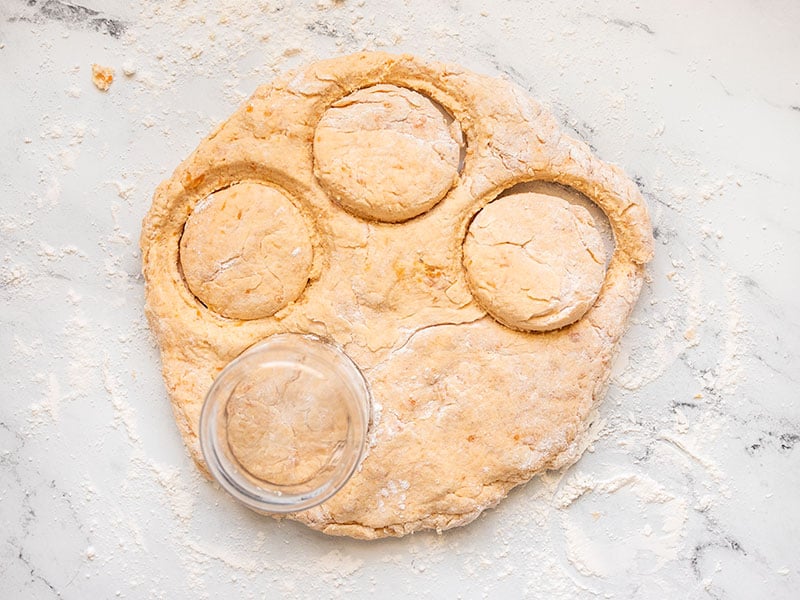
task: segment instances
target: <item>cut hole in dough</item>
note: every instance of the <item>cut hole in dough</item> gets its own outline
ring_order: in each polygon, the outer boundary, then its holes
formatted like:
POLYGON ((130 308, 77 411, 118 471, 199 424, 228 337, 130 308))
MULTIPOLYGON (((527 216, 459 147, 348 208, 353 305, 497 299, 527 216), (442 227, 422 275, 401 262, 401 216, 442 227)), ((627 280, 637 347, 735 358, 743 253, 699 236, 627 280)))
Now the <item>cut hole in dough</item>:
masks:
POLYGON ((463 146, 461 129, 456 121, 432 100, 414 91, 392 85, 377 85, 359 90, 333 104, 324 114, 317 127, 314 140, 315 172, 320 183, 337 203, 350 212, 362 218, 390 222, 404 221, 426 212, 443 198, 458 178, 463 146))
POLYGON ((469 285, 476 300, 498 321, 511 328, 526 331, 548 331, 568 325, 583 316, 597 298, 605 276, 605 253, 603 240, 588 210, 552 195, 527 192, 500 197, 481 210, 471 223, 464 244, 464 264, 469 285))
POLYGON ((254 183, 239 183, 214 193, 196 207, 186 222, 180 246, 180 262, 187 285, 193 294, 210 309, 224 316, 237 319, 256 319, 270 316, 299 297, 307 283, 312 263, 313 252, 309 230, 301 213, 283 194, 270 186, 254 183))

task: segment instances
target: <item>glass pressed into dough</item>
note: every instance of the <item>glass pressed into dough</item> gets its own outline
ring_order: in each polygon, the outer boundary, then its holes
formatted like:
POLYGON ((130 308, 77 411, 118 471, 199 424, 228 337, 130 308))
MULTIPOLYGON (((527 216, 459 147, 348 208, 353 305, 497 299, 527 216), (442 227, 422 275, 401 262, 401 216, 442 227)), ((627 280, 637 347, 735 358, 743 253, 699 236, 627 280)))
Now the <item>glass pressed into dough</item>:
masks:
POLYGON ((200 438, 203 453, 211 472, 227 491, 253 509, 263 512, 285 513, 308 509, 328 499, 346 483, 360 462, 364 449, 370 418, 370 396, 366 381, 359 370, 346 354, 335 346, 313 336, 293 334, 277 334, 245 351, 222 371, 207 394, 201 415, 200 438))

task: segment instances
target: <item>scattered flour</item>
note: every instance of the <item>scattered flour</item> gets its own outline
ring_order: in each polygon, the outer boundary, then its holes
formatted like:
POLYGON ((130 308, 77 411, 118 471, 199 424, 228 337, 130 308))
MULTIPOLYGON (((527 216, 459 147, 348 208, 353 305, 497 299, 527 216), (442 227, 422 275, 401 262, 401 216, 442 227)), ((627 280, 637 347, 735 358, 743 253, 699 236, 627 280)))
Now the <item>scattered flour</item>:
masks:
MULTIPOLYGON (((583 469, 544 475, 485 517, 493 527, 480 523, 438 537, 425 535, 375 546, 313 551, 331 545, 313 534, 309 562, 267 557, 281 549, 276 539, 290 539, 299 546, 305 539, 264 518, 262 531, 247 517, 219 516, 219 521, 238 524, 243 530, 212 540, 196 523, 214 523, 199 499, 208 486, 185 461, 180 467, 158 463, 145 447, 120 361, 100 336, 116 341, 119 332, 101 332, 93 317, 78 312, 99 291, 80 281, 53 284, 40 273, 71 257, 92 262, 108 289, 135 305, 140 284, 126 267, 135 251, 138 221, 152 190, 121 172, 107 175, 97 192, 124 200, 125 219, 114 218, 114 235, 102 239, 105 260, 97 261, 89 240, 75 240, 82 247, 34 238, 27 242, 31 255, 22 263, 6 258, 0 267, 0 286, 4 294, 61 289, 75 315, 63 329, 63 370, 33 374, 39 395, 25 404, 36 433, 57 430, 74 401, 86 399, 99 385, 113 408, 115 421, 130 448, 125 496, 109 504, 107 498, 121 492, 100 487, 89 472, 81 484, 87 508, 109 512, 94 520, 114 524, 117 547, 106 550, 97 543, 80 547, 95 564, 125 559, 132 547, 148 548, 150 508, 141 508, 149 481, 156 485, 151 497, 164 502, 175 518, 162 532, 181 563, 192 596, 212 596, 214 579, 221 573, 247 581, 264 574, 289 597, 304 597, 303 578, 329 589, 345 587, 378 561, 397 568, 416 560, 407 572, 414 582, 433 575, 431 565, 441 561, 496 580, 512 577, 506 554, 520 551, 531 568, 524 594, 531 597, 572 598, 582 591, 597 597, 608 596, 596 582, 613 582, 629 572, 652 573, 683 557, 690 515, 688 499, 621 461, 605 479, 583 469), (534 532, 540 547, 520 549, 513 539, 520 529, 534 532)), ((739 390, 745 377, 749 334, 739 276, 716 262, 714 246, 706 256, 698 252, 700 238, 711 245, 729 233, 701 216, 735 186, 685 159, 664 154, 683 187, 665 185, 657 171, 644 184, 655 196, 648 199, 661 234, 650 283, 640 301, 629 335, 624 338, 612 377, 613 385, 599 426, 588 442, 607 452, 613 439, 631 447, 653 442, 676 458, 670 465, 704 478, 698 485, 714 484, 714 493, 696 495, 691 509, 708 516, 727 495, 727 476, 713 446, 724 433, 716 413, 690 389, 671 397, 658 386, 659 379, 673 374, 677 361, 714 356, 714 365, 686 367, 698 388, 729 398, 739 390), (684 396, 698 406, 669 410, 669 403, 684 396), (721 284, 707 276, 715 268, 724 274, 721 284), (671 229, 680 229, 682 240, 671 237, 671 229), (619 414, 635 416, 622 426, 619 414), (639 395, 647 405, 631 405, 639 395)), ((134 9, 147 27, 132 26, 121 36, 122 49, 133 58, 120 58, 122 75, 108 95, 94 92, 85 69, 73 69, 74 79, 58 88, 64 103, 79 104, 94 96, 115 104, 127 89, 132 102, 114 105, 139 134, 174 144, 167 132, 181 127, 205 135, 224 114, 200 103, 187 115, 168 110, 176 82, 212 80, 231 109, 257 86, 290 68, 322 56, 404 43, 422 55, 438 56, 440 48, 472 47, 471 24, 432 25, 423 35, 403 24, 376 26, 363 2, 322 0, 312 9, 277 0, 221 0, 212 4, 190 0, 145 0, 134 9)), ((64 122, 56 115, 43 118, 39 134, 28 132, 22 148, 35 148, 44 167, 39 184, 24 193, 39 210, 55 210, 70 202, 69 176, 74 176, 90 142, 99 143, 95 123, 64 122)), ((12 341, 17 360, 43 356, 50 348, 33 335, 12 341)), ((20 238, 35 222, 33 215, 0 215, 0 230, 20 238)), ((655 148, 664 149, 672 125, 655 113, 648 134, 655 148)), ((630 93, 615 92, 607 97, 613 115, 633 107, 630 93)), ((511 18, 499 19, 494 8, 481 11, 479 21, 491 21, 504 32, 516 26, 511 18)), ((401 503, 407 483, 392 480, 385 495, 401 503)), ((599 129, 615 127, 612 117, 601 114, 591 123, 599 129)), ((575 30, 550 32, 551 43, 574 36, 575 30)), ((546 54, 545 60, 563 60, 568 73, 570 58, 546 54)), ((139 595, 166 596, 153 590, 138 589, 139 595)), ((535 85, 529 74, 519 77, 524 84, 535 85)), ((778 568, 777 574, 789 576, 789 568, 778 568)), ((221 501, 212 510, 227 510, 221 501)), ((140 324, 135 335, 147 335, 140 324)))
POLYGON ((629 572, 655 571, 668 562, 678 558, 684 545, 688 516, 687 501, 682 497, 672 493, 650 477, 639 474, 626 474, 599 481, 590 474, 579 472, 569 477, 553 500, 554 504, 560 511, 559 521, 562 529, 567 560, 581 575, 602 578, 614 578, 629 572), (623 521, 614 516, 623 511, 628 517, 623 521), (610 519, 609 528, 605 526, 605 519, 610 519))
POLYGON ((140 440, 136 427, 136 420, 134 411, 127 401, 127 389, 122 386, 116 374, 112 372, 109 366, 109 358, 106 357, 102 365, 102 369, 103 385, 114 408, 117 414, 117 418, 124 428, 131 443, 136 444, 140 440))

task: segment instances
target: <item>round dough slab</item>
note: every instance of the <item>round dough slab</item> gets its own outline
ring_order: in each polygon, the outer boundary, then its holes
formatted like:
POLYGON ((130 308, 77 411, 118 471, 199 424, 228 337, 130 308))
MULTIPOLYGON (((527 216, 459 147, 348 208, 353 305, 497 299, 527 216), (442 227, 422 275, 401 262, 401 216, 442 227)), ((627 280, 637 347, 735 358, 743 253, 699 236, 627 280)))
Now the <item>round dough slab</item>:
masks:
MULTIPOLYGON (((619 168, 597 159, 586 145, 563 134, 554 119, 523 91, 506 81, 474 73, 457 66, 380 53, 363 53, 315 63, 263 86, 201 144, 158 189, 141 231, 147 313, 161 350, 163 372, 181 435, 201 470, 207 472, 197 437, 203 399, 222 368, 252 345, 279 333, 313 334, 339 345, 362 371, 371 390, 373 418, 363 462, 345 486, 322 505, 288 516, 324 533, 370 539, 429 529, 441 530, 468 523, 536 474, 574 463, 585 446, 585 434, 604 389, 615 348, 639 293, 654 245, 646 206, 635 184, 619 168), (556 198, 563 189, 602 210, 613 234, 613 252, 605 269, 593 227, 584 214, 556 198), (242 215, 208 195, 243 181, 269 190, 270 203, 241 201, 242 215), (247 257, 238 276, 220 280, 220 263, 239 255, 247 257), (508 192, 534 181, 548 188, 547 199, 508 192), (496 250, 509 242, 519 243, 514 265, 501 263, 496 250), (270 271, 276 276, 253 288, 249 277, 270 271), (459 129, 468 141, 459 174, 459 146, 459 129), (277 228, 275 217, 278 206, 287 208, 277 228)), ((280 456, 257 450, 261 420, 257 412, 234 425, 241 458, 268 477, 281 477, 280 456)), ((315 448, 289 456, 314 466, 315 448)), ((259 404, 273 418, 281 405, 268 398, 259 404)))

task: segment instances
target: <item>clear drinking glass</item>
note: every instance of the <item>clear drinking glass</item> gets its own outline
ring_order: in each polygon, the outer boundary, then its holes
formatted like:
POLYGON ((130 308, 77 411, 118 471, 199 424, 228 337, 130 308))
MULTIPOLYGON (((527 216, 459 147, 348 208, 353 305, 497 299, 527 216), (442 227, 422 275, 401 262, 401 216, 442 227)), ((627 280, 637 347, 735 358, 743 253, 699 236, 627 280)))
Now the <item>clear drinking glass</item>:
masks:
POLYGON ((267 513, 299 512, 322 503, 342 488, 356 470, 364 453, 371 412, 371 402, 367 382, 358 368, 346 354, 332 343, 310 335, 277 334, 251 347, 226 366, 214 382, 206 397, 200 418, 200 444, 209 470, 225 490, 254 510, 267 513))

